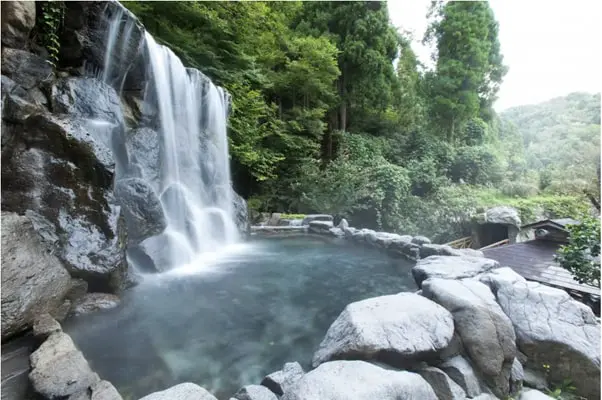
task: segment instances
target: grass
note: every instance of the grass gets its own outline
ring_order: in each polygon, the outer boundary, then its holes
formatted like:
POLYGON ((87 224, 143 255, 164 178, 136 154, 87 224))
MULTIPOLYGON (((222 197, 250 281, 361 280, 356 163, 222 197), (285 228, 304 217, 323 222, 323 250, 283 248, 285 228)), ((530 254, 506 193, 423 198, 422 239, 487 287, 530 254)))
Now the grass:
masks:
POLYGON ((280 217, 280 219, 304 219, 306 215, 304 214, 281 214, 280 217))

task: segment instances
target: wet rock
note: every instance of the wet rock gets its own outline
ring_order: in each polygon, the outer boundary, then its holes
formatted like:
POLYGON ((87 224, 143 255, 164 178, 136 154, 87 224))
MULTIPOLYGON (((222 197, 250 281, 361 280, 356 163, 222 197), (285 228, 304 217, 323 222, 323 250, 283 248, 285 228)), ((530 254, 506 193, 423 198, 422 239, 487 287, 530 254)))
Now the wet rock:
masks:
POLYGON ((72 307, 72 314, 76 316, 112 309, 118 307, 120 303, 120 299, 115 295, 103 293, 88 293, 74 303, 72 307))
POLYGON ((451 312, 453 316, 455 328, 461 338, 464 348, 479 371, 498 397, 507 397, 510 392, 509 384, 512 366, 516 355, 516 350, 514 329, 510 320, 504 313, 497 303, 489 287, 477 281, 469 280, 462 281, 433 278, 422 282, 423 295, 441 305, 451 312))
POLYGON ((434 367, 427 367, 417 371, 431 386, 435 392, 439 400, 466 400, 466 394, 464 390, 441 370, 434 367))
POLYGON ((517 346, 528 358, 528 365, 537 369, 544 365, 550 365, 549 378, 551 382, 560 382, 569 378, 577 388, 576 393, 589 399, 600 399, 600 325, 589 307, 572 299, 567 292, 525 280, 521 277, 506 270, 498 274, 490 273, 479 278, 490 284, 500 306, 513 323, 517 338, 517 346))
POLYGON ((27 51, 4 47, 2 51, 2 59, 1 70, 2 74, 7 76, 12 79, 15 83, 27 89, 31 89, 35 86, 39 86, 43 82, 50 82, 53 78, 53 71, 51 66, 45 59, 27 51))
POLYGON ((27 119, 31 115, 39 112, 43 109, 38 105, 31 101, 14 93, 5 95, 3 105, 2 118, 6 121, 17 123, 20 123, 27 119))
POLYGON ((139 400, 218 400, 204 388, 192 383, 181 383, 163 391, 156 392, 143 397, 139 400))
POLYGON ((67 397, 87 389, 94 384, 100 381, 98 375, 93 372, 81 352, 77 350, 70 337, 61 331, 51 335, 30 357, 30 361, 32 369, 29 375, 30 380, 35 391, 46 398, 50 399, 67 397))
POLYGON ((303 369, 298 362, 289 362, 284 365, 282 370, 274 372, 268 375, 261 381, 261 385, 265 386, 277 395, 281 396, 291 388, 292 388, 299 379, 303 377, 304 373, 303 369))
POLYGON ((106 123, 117 124, 123 122, 120 99, 118 95, 114 89, 108 85, 95 78, 90 78, 70 77, 61 79, 54 83, 51 90, 51 104, 53 112, 76 115, 81 118, 101 121, 106 123))
POLYGON ((35 338, 42 341, 47 339, 51 334, 62 331, 61 325, 48 313, 44 313, 36 318, 33 324, 33 334, 35 338))
POLYGON ((132 176, 136 176, 141 178, 152 184, 156 191, 159 189, 160 153, 159 138, 159 134, 155 131, 149 128, 139 128, 127 132, 125 144, 128 156, 129 169, 132 176))
POLYGON ((393 400, 408 399, 437 400, 437 396, 429 384, 418 374, 405 371, 390 370, 362 361, 331 361, 323 364, 303 376, 296 385, 284 394, 281 400, 314 400, 318 399, 339 400, 393 400))
POLYGON ((62 303, 64 297, 69 289, 70 278, 68 273, 60 262, 40 240, 29 218, 9 212, 2 211, 1 221, 2 225, 1 234, 2 251, 1 292, 2 303, 1 312, 2 340, 31 327, 36 316, 56 310, 62 303))
POLYGON ((128 243, 136 244, 147 238, 161 233, 166 227, 166 221, 161 203, 157 195, 147 182, 138 178, 128 178, 116 182, 114 191, 116 199, 118 200, 122 208, 128 231, 128 243))
POLYGON ((232 189, 232 193, 235 222, 237 227, 240 234, 244 236, 248 236, 250 232, 250 222, 248 212, 247 202, 232 189))
POLYGON ((475 397, 481 393, 480 383, 470 363, 460 356, 456 356, 456 357, 449 359, 439 366, 445 373, 463 389, 469 398, 475 397))
POLYGON ((263 386, 257 385, 249 385, 240 389, 234 396, 233 400, 278 400, 278 397, 267 388, 263 386))
POLYGON ((36 15, 36 11, 35 2, 27 1, 1 1, 1 13, 2 17, 1 26, 1 39, 3 47, 22 48, 26 46, 30 32, 35 25, 36 15))
POLYGON ((428 238, 424 236, 416 236, 412 238, 411 242, 418 245, 430 244, 431 242, 432 241, 428 238))
POLYGON ((73 395, 66 400, 124 400, 114 386, 109 382, 104 380, 93 384, 90 388, 73 395))
POLYGON ((453 320, 451 314, 441 306, 421 296, 410 293, 399 294, 372 298, 349 304, 329 328, 325 337, 314 355, 312 363, 316 366, 329 360, 354 358, 367 359, 379 359, 391 365, 404 367, 418 360, 433 357, 448 345, 454 332, 453 320))
MULTIPOLYGON (((333 217, 332 215, 322 214, 308 214, 310 215, 306 215, 302 222, 302 225, 309 225, 311 221, 324 221, 329 222, 327 221, 333 222, 333 217)), ((333 224, 331 224, 332 228, 333 224)))
POLYGON ((419 260, 412 270, 412 274, 418 286, 421 287, 423 281, 429 278, 433 278, 456 279, 473 277, 479 274, 490 270, 499 267, 499 263, 494 260, 480 257, 462 256, 453 257, 441 256, 432 256, 419 260))

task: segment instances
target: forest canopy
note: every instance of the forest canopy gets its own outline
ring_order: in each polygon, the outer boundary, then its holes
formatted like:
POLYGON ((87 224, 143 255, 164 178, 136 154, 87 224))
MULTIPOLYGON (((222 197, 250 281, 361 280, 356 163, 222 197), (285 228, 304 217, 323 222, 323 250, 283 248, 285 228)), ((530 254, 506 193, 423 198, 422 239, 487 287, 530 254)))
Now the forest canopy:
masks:
POLYGON ((465 233, 470 215, 483 205, 508 204, 519 208, 525 221, 544 215, 554 217, 576 216, 590 207, 585 193, 595 193, 599 160, 600 96, 577 93, 539 105, 513 108, 499 115, 492 108, 506 72, 495 15, 487 2, 433 2, 429 14, 429 26, 424 40, 435 46, 433 70, 423 69, 410 45, 410 38, 392 27, 385 2, 153 2, 127 1, 122 4, 132 10, 159 41, 169 46, 188 66, 200 69, 232 94, 232 110, 229 121, 229 137, 234 187, 246 198, 253 211, 277 211, 291 213, 328 212, 343 215, 358 225, 412 234, 428 234, 439 240, 456 239, 465 233))

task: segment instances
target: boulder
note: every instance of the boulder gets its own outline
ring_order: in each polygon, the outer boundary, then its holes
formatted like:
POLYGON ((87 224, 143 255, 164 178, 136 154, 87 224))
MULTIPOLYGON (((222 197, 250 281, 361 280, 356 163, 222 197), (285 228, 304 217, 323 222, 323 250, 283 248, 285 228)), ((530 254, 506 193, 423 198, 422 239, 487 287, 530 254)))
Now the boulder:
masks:
POLYGON ((349 228, 349 224, 347 220, 344 218, 342 218, 337 226, 339 228, 342 230, 346 230, 344 229, 349 228))
POLYGON ((152 393, 138 400, 217 400, 213 395, 203 388, 193 383, 187 383, 189 382, 176 385, 168 389, 161 391, 152 393))
POLYGON ((250 234, 250 219, 249 219, 247 202, 232 189, 232 195, 234 207, 234 217, 236 225, 240 234, 245 237, 250 234))
POLYGON ((334 227, 332 229, 331 227, 328 231, 332 236, 339 237, 344 237, 344 232, 340 228, 334 227))
POLYGON ((157 195, 147 182, 138 178, 129 178, 116 181, 114 192, 116 197, 122 208, 128 231, 128 243, 137 244, 145 239, 158 234, 164 230, 167 224, 161 203, 157 195))
POLYGON ((473 277, 479 274, 490 270, 499 267, 499 263, 494 260, 485 258, 468 256, 446 257, 448 256, 432 256, 419 260, 412 270, 412 274, 418 286, 421 287, 423 281, 430 278, 459 279, 473 277))
POLYGON ((271 226, 278 226, 278 223, 280 219, 281 213, 272 213, 267 221, 266 225, 271 226))
POLYGON ((412 238, 411 242, 418 245, 430 244, 431 242, 432 241, 428 238, 424 236, 416 236, 412 238))
POLYGON ((59 260, 51 252, 49 248, 42 243, 29 218, 15 213, 2 211, 1 218, 1 260, 1 305, 1 328, 3 341, 8 337, 31 327, 36 317, 42 314, 55 312, 60 306, 70 287, 70 276, 59 260))
POLYGON ((516 356, 515 335, 513 325, 497 303, 489 287, 482 283, 474 280, 466 280, 462 281, 432 278, 422 282, 423 295, 441 305, 453 314, 455 328, 459 335, 464 348, 479 371, 498 397, 507 397, 511 391, 509 385, 512 366, 516 356))
POLYGON ((512 364, 511 372, 510 377, 510 394, 513 395, 521 391, 523 387, 523 382, 525 374, 524 375, 524 370, 522 365, 516 357, 512 364))
POLYGON ((310 232, 319 233, 324 233, 329 232, 330 229, 334 227, 332 221, 313 220, 309 222, 309 228, 310 232))
POLYGON ((7 76, 12 79, 15 83, 27 89, 30 89, 44 82, 50 82, 54 77, 52 66, 43 58, 27 51, 4 47, 2 50, 2 59, 1 70, 2 74, 7 76))
POLYGON ((418 374, 405 371, 390 370, 362 361, 332 361, 321 365, 305 375, 288 391, 282 396, 281 400, 347 400, 351 399, 358 400, 437 400, 437 396, 429 384, 418 374))
POLYGON ((462 388, 441 370, 435 367, 427 367, 417 371, 431 386, 440 400, 466 400, 466 393, 462 388))
POLYGON ((419 257, 420 245, 411 242, 412 237, 407 235, 404 235, 393 238, 388 247, 389 252, 396 255, 401 255, 405 257, 416 261, 419 257))
POLYGON ((62 331, 61 325, 48 313, 44 313, 36 318, 33 324, 33 334, 36 339, 43 341, 47 339, 51 334, 62 331))
POLYGON ((347 227, 349 228, 344 228, 343 231, 346 238, 352 238, 353 236, 357 231, 357 229, 352 227, 347 227))
POLYGON ((240 389, 234 396, 232 400, 278 400, 277 396, 267 388, 265 386, 255 385, 249 385, 240 389))
POLYGON ((528 366, 535 369, 541 369, 543 365, 549 365, 549 381, 560 383, 569 378, 577 388, 576 393, 591 400, 600 399, 600 325, 591 309, 585 305, 572 299, 568 293, 562 290, 549 287, 533 282, 529 282, 505 269, 501 272, 486 274, 478 278, 489 283, 502 309, 512 322, 516 333, 518 347, 528 358, 528 366))
POLYGON ((68 400, 124 400, 116 389, 110 382, 103 380, 93 384, 89 389, 82 391, 69 397, 68 400))
POLYGON ((442 256, 464 256, 485 257, 482 251, 471 249, 456 249, 451 247, 447 245, 433 244, 423 244, 420 248, 420 258, 424 258, 437 255, 442 256))
POLYGON ((525 386, 539 390, 544 390, 548 388, 547 380, 544 371, 528 369, 524 369, 524 373, 523 380, 525 386))
POLYGON ((518 396, 518 400, 551 400, 555 397, 551 397, 537 390, 530 389, 526 389, 521 392, 519 398, 518 396))
POLYGON ((120 303, 120 299, 116 295, 103 293, 88 293, 79 299, 73 304, 71 312, 74 316, 88 314, 118 307, 120 303))
POLYGON ((451 340, 454 330, 452 315, 442 307, 423 297, 412 293, 401 293, 396 295, 383 296, 364 300, 349 304, 329 328, 313 358, 313 365, 316 366, 329 360, 357 358, 364 359, 379 359, 391 365, 404 367, 422 359, 434 357, 437 352, 445 348, 451 340))
POLYGON ((497 224, 510 225, 518 228, 522 225, 520 217, 518 212, 515 208, 507 206, 499 206, 488 209, 485 213, 485 223, 497 224))
MULTIPOLYGON (((332 215, 324 214, 309 214, 311 215, 306 215, 302 222, 302 225, 309 225, 311 221, 327 221, 333 222, 333 217, 332 215)), ((333 224, 330 225, 333 226, 333 224)))
POLYGON ((81 352, 77 350, 70 337, 61 331, 51 335, 35 352, 30 355, 31 370, 29 378, 35 391, 44 397, 50 399, 67 397, 87 389, 91 386, 100 381, 98 375, 93 372, 81 352))
POLYGON ((284 365, 283 369, 272 373, 268 375, 261 381, 261 385, 265 386, 277 395, 281 396, 293 386, 299 379, 303 377, 304 373, 303 369, 298 362, 289 362, 284 365))
POLYGON ((4 121, 15 123, 21 123, 33 114, 41 112, 43 109, 30 98, 29 94, 25 93, 25 96, 21 96, 16 93, 9 93, 4 97, 2 117, 4 121))
POLYGON ((22 48, 26 46, 30 32, 35 25, 36 15, 36 11, 35 2, 27 1, 1 1, 1 13, 2 17, 1 24, 1 39, 3 47, 22 48))
POLYGON ((479 380, 471 365, 467 360, 460 356, 457 356, 447 360, 439 366, 443 371, 465 391, 467 397, 472 398, 477 396, 482 392, 479 380))

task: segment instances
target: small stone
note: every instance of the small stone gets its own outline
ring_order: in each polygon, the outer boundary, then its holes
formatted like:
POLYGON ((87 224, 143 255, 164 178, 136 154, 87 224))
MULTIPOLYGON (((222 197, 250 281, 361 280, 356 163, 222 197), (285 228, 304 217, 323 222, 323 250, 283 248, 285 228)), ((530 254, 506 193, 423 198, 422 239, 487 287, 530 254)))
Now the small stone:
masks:
POLYGON ((281 396, 296 383, 299 379, 303 377, 304 373, 303 369, 298 362, 285 363, 282 370, 274 372, 268 375, 261 381, 261 385, 265 386, 277 395, 281 396))

